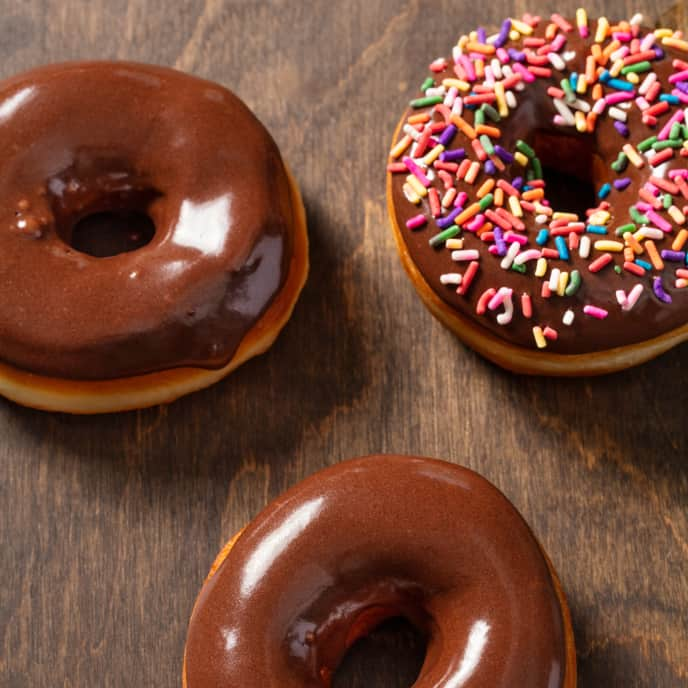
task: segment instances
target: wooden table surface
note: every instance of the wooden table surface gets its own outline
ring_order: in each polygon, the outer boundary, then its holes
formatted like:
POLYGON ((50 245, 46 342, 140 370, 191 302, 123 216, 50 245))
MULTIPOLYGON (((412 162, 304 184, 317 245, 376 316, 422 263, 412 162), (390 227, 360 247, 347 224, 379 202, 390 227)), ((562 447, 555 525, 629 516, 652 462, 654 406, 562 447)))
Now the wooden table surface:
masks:
MULTIPOLYGON (((499 486, 523 513, 558 567, 571 605, 578 647, 580 687, 671 688, 688 685, 688 466, 686 344, 641 368, 600 379, 549 380, 514 377, 481 360, 439 325, 422 306, 398 262, 384 203, 384 167, 391 133, 406 101, 425 75, 429 60, 446 51, 459 33, 517 12, 546 10, 546 4, 443 1, 263 2, 82 0, 0 2, 0 73, 4 76, 46 62, 89 57, 124 58, 171 65, 225 84, 245 99, 272 132, 302 185, 312 241, 310 278, 291 321, 273 348, 216 386, 166 407, 105 417, 82 418, 31 411, 0 400, 0 683, 14 688, 106 686, 155 688, 179 685, 186 626, 198 588, 220 546, 272 498, 313 471, 352 456, 377 452, 415 453, 445 458, 475 468, 499 486)), ((349 655, 336 685, 394 688, 411 685, 424 648, 410 630, 392 625, 349 655)), ((589 3, 590 13, 627 18, 642 4, 611 1, 589 3)), ((686 21, 681 9, 661 1, 648 4, 648 21, 686 21)), ((577 4, 565 0, 556 9, 571 14, 577 4)))

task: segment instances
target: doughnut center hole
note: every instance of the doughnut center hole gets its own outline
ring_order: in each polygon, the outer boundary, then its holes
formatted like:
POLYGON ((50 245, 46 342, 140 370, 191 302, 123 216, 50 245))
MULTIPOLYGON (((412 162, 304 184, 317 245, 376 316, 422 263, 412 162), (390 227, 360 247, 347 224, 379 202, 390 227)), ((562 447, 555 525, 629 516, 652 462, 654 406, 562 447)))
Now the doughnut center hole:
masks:
POLYGON ((394 617, 386 620, 376 627, 367 635, 357 640, 348 651, 333 676, 332 688, 369 688, 373 685, 385 686, 385 688, 410 688, 417 679, 425 659, 427 647, 427 636, 404 617, 394 617))
POLYGON ((579 218, 584 219, 586 211, 598 205, 595 181, 598 177, 598 172, 602 163, 594 148, 592 136, 569 136, 541 131, 536 131, 534 138, 533 147, 542 164, 544 180, 546 184, 545 196, 555 211, 578 213, 579 218))
POLYGON ((155 225, 149 216, 144 212, 137 210, 111 210, 92 213, 78 220, 72 229, 69 243, 72 248, 83 253, 100 258, 109 257, 137 250, 150 243, 155 234, 155 225))

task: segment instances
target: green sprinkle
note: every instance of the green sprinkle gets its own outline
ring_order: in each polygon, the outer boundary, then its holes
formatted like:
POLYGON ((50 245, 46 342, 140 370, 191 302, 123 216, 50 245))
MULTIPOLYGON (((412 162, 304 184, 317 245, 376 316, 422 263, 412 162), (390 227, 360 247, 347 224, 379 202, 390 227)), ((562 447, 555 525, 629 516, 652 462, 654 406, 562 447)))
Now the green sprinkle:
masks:
POLYGON ((535 177, 534 172, 532 168, 529 168, 526 173, 526 179, 528 182, 536 180, 535 179, 535 177))
POLYGON ((570 275, 569 282, 565 290, 565 296, 573 296, 577 292, 580 287, 581 283, 581 279, 580 274, 578 270, 573 270, 570 275))
POLYGON ((649 224, 649 220, 645 215, 641 213, 632 205, 629 210, 629 214, 630 214, 634 222, 639 225, 645 225, 649 224))
POLYGON ((679 122, 675 122, 672 126, 670 132, 669 139, 676 140, 681 139, 682 126, 679 122))
POLYGON ((494 122, 498 122, 501 121, 501 117, 498 111, 491 105, 486 103, 481 108, 490 120, 494 122))
POLYGON ((424 97, 415 99, 410 102, 410 107, 415 108, 420 108, 432 106, 443 102, 443 98, 440 96, 432 96, 430 97, 424 97))
POLYGON ((621 74, 624 75, 631 73, 639 73, 648 71, 652 69, 652 64, 648 61, 643 61, 637 63, 625 66, 621 70, 621 74))
POLYGON ((533 159, 536 155, 534 150, 525 142, 520 139, 516 143, 516 149, 520 152, 527 156, 529 159, 533 159))
POLYGON ((611 164, 612 169, 618 173, 623 172, 626 168, 628 164, 628 157, 623 151, 619 153, 616 161, 611 164))
POLYGON ((511 269, 520 273, 525 274, 526 272, 526 265, 524 264, 518 265, 512 262, 511 269))
POLYGON ((474 126, 483 125, 485 122, 485 116, 484 112, 481 107, 481 109, 475 111, 474 118, 474 126))
POLYGON ((534 157, 532 160, 532 169, 534 178, 539 179, 543 179, 543 172, 541 163, 538 157, 534 157))
POLYGON ((662 200, 663 208, 664 210, 668 210, 673 204, 673 197, 669 194, 668 193, 663 195, 662 200))
POLYGON ((637 227, 634 223, 630 223, 620 226, 614 231, 617 236, 622 236, 627 233, 636 231, 637 227))
POLYGON ((479 202, 480 211, 483 211, 489 208, 493 204, 494 196, 492 193, 487 193, 479 202))
POLYGON ((453 225, 448 228, 437 234, 429 239, 430 246, 435 247, 456 236, 461 233, 461 229, 458 225, 453 225))
POLYGON ((615 265, 614 268, 615 273, 617 274, 621 274, 622 269, 619 265, 615 265))
POLYGON ((657 136, 652 136, 640 142, 637 147, 640 152, 645 152, 649 150, 658 139, 657 136))
POLYGON ((565 99, 568 104, 572 104, 576 102, 577 98, 576 94, 573 90, 570 82, 568 78, 565 78, 560 81, 561 86, 565 93, 565 99))
POLYGON ((424 92, 429 88, 433 87, 435 83, 433 78, 431 77, 427 77, 421 86, 420 90, 424 92))
POLYGON ((653 150, 658 151, 658 152, 668 148, 677 149, 682 147, 683 143, 679 140, 665 140, 663 141, 658 141, 652 145, 653 150))
POLYGON ((486 153, 489 155, 493 155, 495 151, 491 140, 485 133, 479 136, 479 140, 486 153))

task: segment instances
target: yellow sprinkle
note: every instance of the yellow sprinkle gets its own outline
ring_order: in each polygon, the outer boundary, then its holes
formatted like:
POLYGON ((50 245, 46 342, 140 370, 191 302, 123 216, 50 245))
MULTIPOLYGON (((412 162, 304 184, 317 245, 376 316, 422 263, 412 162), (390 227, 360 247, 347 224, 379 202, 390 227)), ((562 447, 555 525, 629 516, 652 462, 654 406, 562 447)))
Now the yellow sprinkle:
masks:
POLYGON ((688 150, 688 140, 686 140, 685 142, 684 140, 683 147, 684 149, 688 150))
POLYGON ((514 216, 519 218, 523 216, 523 212, 519 201, 517 197, 513 196, 509 196, 508 202, 511 211, 514 216))
POLYGON ((658 38, 671 38, 674 34, 673 30, 668 28, 659 28, 654 31, 654 35, 658 38))
POLYGON ((609 212, 605 211, 597 211, 588 218, 589 224, 596 225, 606 225, 611 217, 609 212))
POLYGON ((608 21, 606 17, 601 17, 598 21, 595 35, 594 40, 597 43, 602 43, 607 36, 610 26, 608 21))
POLYGON ((575 222, 579 220, 578 214, 573 213, 556 211, 551 218, 554 220, 564 220, 572 222, 575 222))
POLYGON ((452 250, 459 250, 463 249, 464 243, 464 238, 454 238, 446 240, 445 245, 446 248, 452 250))
POLYGON ((536 277, 542 277, 546 274, 547 268, 547 258, 542 257, 537 260, 536 268, 534 273, 536 277))
POLYGON ((428 191, 418 179, 413 175, 409 175, 406 179, 407 184, 409 184, 415 193, 421 198, 427 196, 428 191))
POLYGON ((513 19, 511 21, 512 28, 516 30, 520 34, 528 36, 532 35, 534 29, 528 24, 519 20, 513 19))
POLYGON ((500 116, 504 117, 508 117, 509 113, 509 109, 506 100, 504 86, 501 81, 497 81, 494 86, 495 94, 496 99, 500 116))
POLYGON ((471 87, 469 83, 465 81, 459 79, 455 79, 447 78, 442 81, 442 85, 448 88, 455 87, 458 91, 463 92, 468 92, 471 87))
POLYGON ((477 192, 476 195, 477 198, 481 199, 494 188, 495 184, 495 178, 488 178, 480 187, 477 192))
POLYGON ((624 65, 623 60, 616 60, 613 64, 609 69, 610 76, 615 77, 619 76, 624 65))
POLYGON ((408 183, 405 183, 402 188, 403 193, 408 201, 414 204, 418 204, 422 201, 420 197, 408 183))
POLYGON ((576 23, 579 28, 587 27, 588 23, 588 19, 587 14, 584 8, 578 8, 576 11, 576 23))
POLYGON ((638 74, 633 72, 626 74, 626 78, 630 83, 637 84, 640 82, 640 78, 638 74))
POLYGON ((525 167, 527 166, 529 161, 527 157, 519 151, 514 154, 515 159, 521 166, 525 167))
POLYGON ((587 90, 588 85, 586 77, 583 75, 578 76, 576 91, 579 94, 585 94, 587 90))
POLYGON ((673 205, 668 209, 668 213, 675 223, 681 225, 685 223, 685 215, 677 206, 673 205))
POLYGON ((587 121, 585 115, 582 111, 576 111, 575 116, 575 122, 577 131, 584 133, 587 131, 587 121))
POLYGON ((624 152, 633 165, 637 168, 642 168, 646 162, 643 159, 632 145, 627 143, 621 148, 624 152))
POLYGON ((553 211, 552 211, 551 207, 542 205, 541 203, 537 202, 535 204, 535 209, 537 214, 542 214, 546 215, 551 216, 553 211))
POLYGON ((594 243, 595 250, 609 252, 619 252, 623 251, 624 245, 622 242, 620 242, 609 240, 599 240, 594 243))
POLYGON ((684 52, 688 52, 688 41, 682 40, 675 38, 668 38, 669 37, 661 39, 663 45, 675 48, 684 52))
POLYGON ((437 159, 444 150, 444 146, 442 144, 438 144, 428 153, 422 159, 425 164, 430 165, 437 159))
POLYGON ((410 136, 405 136, 390 150, 390 157, 397 158, 403 154, 408 148, 411 144, 412 140, 410 136))
POLYGON ((536 344, 539 349, 543 349, 547 346, 547 342, 545 338, 541 327, 535 326, 532 331, 536 344))
POLYGON ((463 34, 457 43, 457 47, 462 51, 464 50, 466 46, 469 41, 470 40, 468 36, 464 35, 463 34))
POLYGON ((565 290, 567 286, 569 279, 569 272, 561 272, 559 278, 557 290, 557 296, 565 296, 565 290))

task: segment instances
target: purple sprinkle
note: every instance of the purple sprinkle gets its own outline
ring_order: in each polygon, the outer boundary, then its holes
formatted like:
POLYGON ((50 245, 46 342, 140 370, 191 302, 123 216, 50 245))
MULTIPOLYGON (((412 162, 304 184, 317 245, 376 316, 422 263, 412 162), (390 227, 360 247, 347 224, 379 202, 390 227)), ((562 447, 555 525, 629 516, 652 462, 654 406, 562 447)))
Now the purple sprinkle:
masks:
POLYGON ((494 227, 493 234, 495 243, 497 250, 497 255, 502 256, 506 255, 507 251, 507 247, 503 237, 503 230, 499 227, 494 227))
POLYGON ((523 185, 523 178, 519 176, 520 177, 516 177, 512 180, 511 185, 516 189, 520 191, 523 185))
POLYGON ((672 297, 666 293, 663 286, 661 277, 657 276, 653 280, 653 290, 658 299, 665 303, 672 303, 672 297))
POLYGON ((443 151, 440 155, 440 160, 443 162, 454 162, 460 160, 465 157, 465 149, 461 148, 456 149, 448 151, 443 151))
POLYGON ((478 42, 485 45, 487 36, 486 31, 483 27, 479 27, 477 30, 477 34, 478 42))
POLYGON ((686 251, 661 250, 661 255, 662 259, 673 262, 684 262, 686 255, 686 251))
POLYGON ((514 48, 509 48, 507 52, 511 58, 513 60, 517 62, 523 62, 526 60, 526 56, 525 52, 519 51, 514 48))
POLYGON ((514 161, 514 156, 509 152, 501 146, 497 144, 494 147, 495 152, 502 161, 507 164, 512 164, 514 161))
POLYGON ((497 170, 495 164, 489 159, 485 161, 484 166, 484 171, 488 176, 492 176, 496 174, 497 170))
POLYGON ((614 187, 618 190, 621 191, 627 188, 631 184, 631 180, 628 176, 624 178, 618 179, 613 182, 614 187))
POLYGON ((447 216, 437 219, 436 222, 437 226, 441 229, 445 229, 451 226, 454 220, 461 212, 460 208, 454 208, 447 216))
POLYGON ((614 126, 617 131, 620 135, 624 137, 628 137, 630 133, 629 129, 626 124, 620 121, 614 121, 614 126))
POLYGON ((682 81, 675 84, 674 85, 678 90, 684 93, 688 94, 688 82, 684 81, 682 81))
POLYGON ((506 19, 502 24, 500 31, 494 43, 495 47, 499 48, 503 46, 507 42, 511 28, 511 19, 506 19))
POLYGON ((445 147, 451 142, 453 138, 456 134, 458 130, 454 124, 449 124, 444 130, 441 134, 439 138, 439 143, 445 147))
POLYGON ((664 59, 665 55, 665 51, 656 45, 653 49, 655 53, 656 59, 659 60, 664 59))

